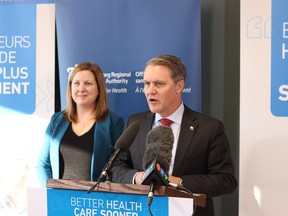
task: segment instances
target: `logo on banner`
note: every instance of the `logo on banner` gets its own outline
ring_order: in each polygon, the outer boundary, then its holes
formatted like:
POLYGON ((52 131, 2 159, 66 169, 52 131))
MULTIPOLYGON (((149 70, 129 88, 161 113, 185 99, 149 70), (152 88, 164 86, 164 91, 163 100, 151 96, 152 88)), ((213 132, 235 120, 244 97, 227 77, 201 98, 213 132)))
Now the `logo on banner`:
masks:
POLYGON ((287 12, 288 8, 288 2, 285 0, 274 0, 272 4, 272 20, 271 25, 272 33, 273 37, 271 37, 271 95, 271 112, 276 116, 288 116, 288 16, 287 12))
POLYGON ((35 100, 36 96, 35 92, 36 68, 36 50, 35 46, 36 36, 36 10, 35 5, 23 5, 21 10, 13 5, 1 5, 0 12, 5 18, 0 20, 0 106, 6 110, 19 112, 29 114, 33 113, 35 109, 35 100), (19 17, 25 17, 25 19, 19 19, 19 17))

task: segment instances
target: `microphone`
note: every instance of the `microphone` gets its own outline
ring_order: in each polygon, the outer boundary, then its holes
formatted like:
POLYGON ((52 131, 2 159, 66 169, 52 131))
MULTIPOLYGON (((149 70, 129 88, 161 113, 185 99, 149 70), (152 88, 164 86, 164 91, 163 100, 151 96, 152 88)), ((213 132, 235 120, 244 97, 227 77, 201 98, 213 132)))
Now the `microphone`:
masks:
POLYGON ((174 137, 172 129, 170 127, 159 125, 150 130, 151 131, 147 134, 146 143, 146 149, 144 153, 142 161, 142 165, 143 169, 147 169, 152 162, 157 158, 158 161, 166 172, 170 169, 169 168, 171 162, 172 154, 172 150, 174 141, 174 137))
POLYGON ((169 178, 168 174, 169 166, 171 162, 172 155, 172 151, 174 140, 174 136, 171 128, 164 126, 160 125, 155 127, 147 134, 146 143, 146 148, 145 152, 143 156, 142 166, 145 171, 142 180, 142 185, 150 185, 148 196, 148 205, 150 206, 153 200, 154 193, 155 189, 155 186, 168 186, 168 178, 169 178))
POLYGON ((139 122, 132 122, 124 131, 116 142, 115 145, 114 149, 115 149, 114 153, 111 156, 109 160, 105 165, 95 185, 89 189, 88 193, 89 193, 95 189, 95 188, 99 183, 100 182, 106 179, 107 176, 110 172, 112 168, 113 164, 120 154, 122 152, 124 152, 129 149, 139 130, 140 126, 139 122))
POLYGON ((167 173, 168 172, 164 170, 158 162, 157 159, 154 159, 154 160, 145 171, 142 179, 143 179, 141 184, 144 185, 150 185, 150 187, 148 195, 148 205, 150 206, 152 203, 156 186, 168 186, 169 184, 169 177, 167 173))
POLYGON ((183 185, 177 184, 171 182, 167 183, 170 184, 168 185, 178 190, 181 190, 188 193, 193 194, 190 190, 184 187, 183 185))

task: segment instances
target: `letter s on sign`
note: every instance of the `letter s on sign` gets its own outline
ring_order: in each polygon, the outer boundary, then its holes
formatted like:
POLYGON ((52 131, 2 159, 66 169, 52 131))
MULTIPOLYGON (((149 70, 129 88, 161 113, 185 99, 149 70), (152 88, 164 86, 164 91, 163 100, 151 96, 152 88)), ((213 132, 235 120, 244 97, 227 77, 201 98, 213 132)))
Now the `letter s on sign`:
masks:
POLYGON ((279 93, 282 95, 278 97, 279 100, 284 101, 288 101, 288 85, 281 85, 279 88, 279 93))

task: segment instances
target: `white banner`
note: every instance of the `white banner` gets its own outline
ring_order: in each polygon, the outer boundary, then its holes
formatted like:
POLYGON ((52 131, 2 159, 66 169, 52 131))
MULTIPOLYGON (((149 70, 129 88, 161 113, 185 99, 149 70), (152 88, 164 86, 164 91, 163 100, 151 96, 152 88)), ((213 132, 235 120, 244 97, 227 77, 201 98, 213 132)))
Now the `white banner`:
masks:
POLYGON ((28 186, 38 186, 38 181, 35 170, 38 154, 50 116, 54 113, 54 83, 55 53, 55 5, 46 0, 45 3, 37 4, 36 1, 1 1, 0 4, 0 118, 0 144, 1 148, 0 155, 0 215, 7 216, 21 215, 22 216, 27 215, 27 190, 28 186))
POLYGON ((288 159, 287 155, 288 149, 288 135, 287 131, 288 125, 288 86, 288 55, 285 50, 288 49, 286 43, 288 36, 288 0, 241 0, 241 61, 240 66, 241 70, 240 91, 240 152, 239 215, 244 216, 287 216, 288 175, 287 170, 288 159))

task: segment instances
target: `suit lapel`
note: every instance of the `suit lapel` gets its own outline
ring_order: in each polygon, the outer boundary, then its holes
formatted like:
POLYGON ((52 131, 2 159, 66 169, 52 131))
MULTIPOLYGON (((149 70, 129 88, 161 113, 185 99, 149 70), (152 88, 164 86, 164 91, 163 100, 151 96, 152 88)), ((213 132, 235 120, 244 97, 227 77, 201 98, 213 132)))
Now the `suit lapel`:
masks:
POLYGON ((152 113, 148 113, 146 116, 146 118, 144 118, 141 124, 140 135, 140 139, 141 145, 140 144, 141 151, 141 153, 143 156, 146 148, 146 141, 147 135, 151 129, 154 122, 155 115, 152 113))
POLYGON ((180 134, 179 135, 177 148, 174 162, 175 161, 172 175, 177 175, 177 173, 181 172, 181 167, 184 162, 185 158, 185 155, 188 151, 192 141, 193 136, 198 126, 197 122, 194 120, 196 120, 196 116, 192 113, 195 113, 185 106, 185 108, 182 119, 181 126, 180 134))

